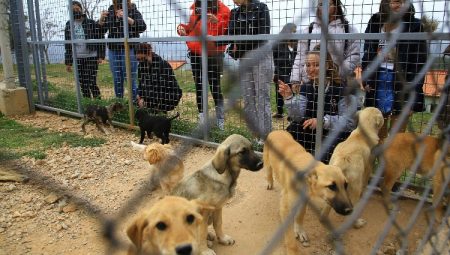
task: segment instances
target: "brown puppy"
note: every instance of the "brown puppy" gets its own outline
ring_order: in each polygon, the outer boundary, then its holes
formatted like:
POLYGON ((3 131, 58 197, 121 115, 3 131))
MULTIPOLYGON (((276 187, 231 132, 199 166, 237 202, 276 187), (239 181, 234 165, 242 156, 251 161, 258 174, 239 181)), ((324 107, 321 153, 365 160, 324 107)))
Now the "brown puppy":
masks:
POLYGON ((83 132, 86 134, 85 125, 90 122, 94 122, 99 130, 104 133, 108 134, 106 130, 104 129, 102 125, 109 125, 113 131, 114 129, 112 123, 112 119, 115 112, 121 111, 124 107, 120 102, 116 102, 106 107, 105 106, 91 105, 87 105, 84 116, 84 120, 81 127, 83 132))
MULTIPOLYGON (((307 198, 311 200, 320 207, 322 207, 328 204, 338 213, 346 216, 352 212, 352 206, 346 192, 347 182, 342 170, 336 166, 326 165, 318 161, 299 144, 293 138, 288 132, 280 130, 271 132, 268 136, 264 146, 263 158, 267 173, 268 189, 273 189, 273 176, 281 186, 280 215, 282 219, 286 218, 294 203, 298 198, 300 189, 305 188, 307 193, 307 198), (305 183, 295 182, 295 177, 300 172, 306 173, 306 179, 305 183), (312 169, 306 172, 311 165, 312 169)), ((309 246, 309 240, 307 235, 302 226, 304 216, 306 211, 306 207, 297 213, 292 230, 292 226, 285 234, 285 243, 288 255, 293 254, 299 254, 298 244, 295 239, 299 239, 303 246, 309 246)))
MULTIPOLYGON (((358 117, 358 125, 357 127, 344 142, 339 143, 336 147, 330 160, 330 164, 341 168, 348 182, 348 187, 347 191, 352 204, 355 205, 359 200, 368 183, 369 178, 373 170, 374 158, 371 153, 372 149, 379 143, 379 138, 378 133, 384 122, 384 119, 381 111, 373 107, 367 107, 357 113, 358 117)), ((360 228, 366 224, 366 220, 359 218, 354 224, 354 228, 360 228)), ((322 212, 322 217, 327 217, 331 208, 330 206, 326 206, 322 212)))
POLYGON ((128 254, 131 255, 137 254, 144 255, 215 255, 215 252, 208 248, 206 245, 202 246, 207 235, 207 226, 203 214, 209 210, 213 210, 215 208, 202 205, 195 201, 189 201, 180 197, 166 196, 154 204, 149 211, 141 213, 127 229, 127 234, 134 246, 130 247, 128 254))
MULTIPOLYGON (((444 156, 444 160, 438 161, 441 156, 442 151, 441 148, 442 139, 430 136, 426 136, 422 141, 419 141, 417 135, 412 133, 397 133, 393 139, 391 145, 384 151, 383 155, 386 162, 386 166, 384 170, 384 180, 381 185, 383 195, 387 203, 392 207, 390 200, 390 192, 394 184, 406 169, 411 166, 419 155, 424 145, 424 151, 422 159, 419 166, 418 174, 424 175, 429 174, 432 169, 434 164, 438 164, 436 173, 433 177, 433 194, 439 194, 443 188, 449 188, 450 186, 442 187, 442 185, 445 180, 450 174, 450 167, 443 161, 450 159, 450 148, 446 148, 448 154, 444 156)), ((434 195, 433 198, 433 205, 438 206, 439 201, 437 201, 438 196, 434 195)))
POLYGON ((140 151, 143 151, 143 156, 145 160, 149 162, 151 169, 152 174, 152 178, 156 178, 159 181, 161 188, 165 194, 169 194, 174 187, 180 182, 184 175, 184 166, 183 162, 177 155, 170 145, 168 144, 153 143, 147 146, 131 142, 132 147, 140 151))
MULTIPOLYGON (((258 171, 263 167, 263 163, 253 150, 251 142, 241 135, 233 134, 226 138, 217 149, 214 157, 199 170, 182 180, 172 191, 172 195, 181 196, 190 199, 195 199, 212 206, 216 208, 212 215, 212 223, 219 243, 226 245, 231 245, 236 242, 229 236, 223 233, 222 226, 222 208, 226 202, 230 200, 234 195, 237 182, 241 169, 246 169, 252 171, 258 171)), ((213 238, 211 235, 209 239, 213 238)))

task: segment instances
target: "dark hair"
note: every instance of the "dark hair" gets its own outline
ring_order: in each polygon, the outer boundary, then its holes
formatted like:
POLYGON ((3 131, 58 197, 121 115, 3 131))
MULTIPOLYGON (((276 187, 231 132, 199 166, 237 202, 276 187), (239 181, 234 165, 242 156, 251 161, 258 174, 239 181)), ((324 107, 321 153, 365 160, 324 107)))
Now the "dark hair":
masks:
MULTIPOLYGON (((379 8, 380 20, 381 23, 385 23, 389 21, 391 19, 391 15, 392 13, 390 9, 390 0, 381 0, 379 8)), ((403 21, 410 21, 414 18, 415 14, 415 8, 413 4, 409 1, 408 2, 409 6, 408 8, 403 15, 402 18, 403 21)), ((405 3, 407 1, 403 0, 401 0, 405 3)))
POLYGON ((80 2, 76 1, 72 1, 72 5, 74 5, 79 6, 82 11, 83 9, 83 8, 80 2))
POLYGON ((152 48, 151 44, 147 43, 140 43, 136 48, 136 54, 143 54, 147 55, 152 52, 152 48))
MULTIPOLYGON (((218 0, 206 0, 207 2, 207 12, 213 13, 214 14, 218 13, 219 6, 218 4, 218 0)), ((201 14, 201 4, 202 0, 195 0, 194 5, 194 10, 197 15, 201 14)))
MULTIPOLYGON (((336 17, 337 15, 338 19, 340 19, 343 24, 348 22, 345 17, 345 13, 346 11, 345 7, 342 3, 341 0, 330 0, 329 3, 333 3, 333 5, 335 5, 337 9, 336 13, 336 17)), ((317 8, 316 11, 316 17, 320 16, 318 14, 319 8, 317 8)))

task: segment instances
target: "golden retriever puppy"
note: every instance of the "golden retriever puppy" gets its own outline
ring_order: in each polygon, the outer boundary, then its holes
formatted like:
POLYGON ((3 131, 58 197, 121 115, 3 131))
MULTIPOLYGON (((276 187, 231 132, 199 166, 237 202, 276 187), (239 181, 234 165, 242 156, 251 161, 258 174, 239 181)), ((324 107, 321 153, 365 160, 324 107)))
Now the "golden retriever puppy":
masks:
MULTIPOLYGON (((268 189, 272 189, 274 177, 281 186, 280 215, 282 219, 286 218, 294 203, 298 199, 300 190, 304 188, 308 199, 321 208, 328 204, 338 213, 346 216, 352 212, 352 205, 347 195, 347 180, 339 167, 324 164, 318 161, 299 144, 293 138, 288 132, 280 130, 270 132, 264 146, 263 157, 264 163, 267 173, 268 189), (302 172, 306 175, 305 182, 295 181, 295 177, 302 172)), ((303 219, 307 208, 303 206, 303 209, 297 213, 294 224, 285 234, 285 243, 288 255, 295 254, 299 254, 299 249, 298 244, 295 239, 297 238, 303 246, 309 246, 309 240, 307 235, 303 228, 303 219)))
POLYGON ((189 201, 181 197, 167 196, 158 201, 147 211, 140 214, 127 229, 127 234, 133 244, 128 251, 129 255, 207 255, 215 255, 215 252, 203 244, 207 234, 207 226, 203 214, 215 208, 201 204, 196 201, 189 201))
MULTIPOLYGON (((251 142, 241 135, 233 134, 228 137, 219 145, 213 158, 206 163, 202 168, 184 179, 174 188, 171 195, 181 196, 190 199, 195 199, 216 208, 212 215, 212 222, 219 244, 231 245, 236 242, 229 236, 223 233, 222 226, 222 206, 234 196, 238 178, 240 174, 241 169, 246 169, 252 171, 258 171, 263 167, 263 163, 260 157, 253 151, 251 142)), ((210 235, 209 239, 214 238, 210 235)))
MULTIPOLYGON (((422 149, 424 149, 423 156, 417 173, 423 175, 429 174, 433 169, 434 164, 438 164, 436 173, 433 177, 433 194, 439 194, 444 188, 446 189, 450 188, 450 185, 443 187, 442 186, 446 178, 449 178, 450 172, 450 166, 444 162, 447 160, 447 163, 450 157, 450 148, 446 148, 447 154, 443 156, 443 160, 438 160, 441 156, 444 139, 440 139, 430 136, 425 136, 424 140, 419 140, 417 135, 412 133, 398 133, 393 138, 391 145, 384 151, 383 156, 386 162, 386 165, 384 171, 384 179, 381 185, 382 192, 386 202, 389 204, 390 208, 394 208, 390 200, 390 192, 393 186, 398 179, 407 168, 411 167, 414 162, 419 156, 422 149)), ((433 205, 438 206, 438 196, 434 195, 433 198, 433 205)))
MULTIPOLYGON (((384 123, 384 119, 381 111, 373 107, 367 107, 357 113, 358 117, 358 126, 345 141, 338 144, 335 149, 330 160, 330 164, 341 168, 347 180, 348 184, 347 191, 351 202, 354 206, 359 200, 368 183, 371 174, 373 169, 374 159, 371 153, 373 148, 379 143, 379 138, 378 133, 384 123)), ((359 218, 354 224, 354 228, 361 228, 366 224, 366 220, 359 218)), ((326 206, 322 212, 322 217, 327 217, 332 207, 326 206)))
POLYGON ((180 182, 184 175, 184 166, 183 162, 177 155, 170 145, 168 144, 153 143, 147 146, 131 142, 133 148, 143 152, 143 156, 145 160, 149 162, 153 176, 153 178, 157 178, 162 189, 165 194, 169 194, 172 189, 180 182))

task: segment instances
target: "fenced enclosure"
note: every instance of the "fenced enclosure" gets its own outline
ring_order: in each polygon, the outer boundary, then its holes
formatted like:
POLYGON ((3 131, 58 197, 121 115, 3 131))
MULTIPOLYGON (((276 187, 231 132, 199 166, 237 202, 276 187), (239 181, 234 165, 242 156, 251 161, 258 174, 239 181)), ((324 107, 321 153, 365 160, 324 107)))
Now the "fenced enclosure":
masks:
MULTIPOLYGON (((393 228, 398 231, 398 252, 421 254, 428 243, 435 255, 444 250, 438 242, 428 242, 434 234, 449 227, 444 219, 440 225, 434 221, 433 210, 426 211, 431 215, 429 226, 417 237, 418 243, 411 246, 408 236, 420 212, 430 206, 431 183, 429 179, 439 167, 448 172, 448 131, 449 52, 450 38, 449 1, 405 1, 414 6, 414 14, 421 26, 419 30, 413 30, 413 20, 402 20, 403 14, 413 12, 409 9, 401 9, 399 15, 390 17, 393 29, 385 32, 375 30, 374 14, 379 12, 380 2, 388 5, 396 1, 342 1, 349 29, 336 30, 335 17, 327 14, 338 7, 337 1, 262 1, 269 10, 258 10, 253 22, 261 27, 242 28, 236 20, 233 29, 211 26, 227 22, 220 19, 211 21, 209 1, 203 1, 197 6, 191 0, 169 1, 137 1, 131 2, 79 1, 85 20, 92 19, 91 27, 84 25, 71 9, 79 4, 74 1, 30 1, 12 0, 9 8, 18 82, 28 89, 30 104, 40 109, 81 117, 88 104, 108 105, 119 101, 128 109, 115 115, 116 124, 126 127, 136 126, 134 114, 139 105, 138 94, 148 110, 171 116, 179 111, 180 117, 173 122, 172 133, 182 139, 182 156, 187 151, 192 141, 214 144, 220 143, 230 134, 241 134, 253 142, 254 148, 262 150, 260 139, 264 139, 270 130, 286 129, 294 122, 305 121, 292 115, 289 102, 291 96, 285 96, 285 106, 279 106, 273 76, 286 83, 304 82, 303 89, 311 80, 304 64, 309 51, 318 51, 320 61, 317 65, 315 99, 317 104, 308 108, 316 117, 317 127, 309 150, 320 160, 346 128, 340 121, 330 123, 331 108, 340 106, 339 100, 351 100, 346 109, 334 110, 335 115, 351 119, 364 100, 377 108, 386 95, 375 97, 366 86, 377 82, 380 64, 391 64, 401 88, 394 91, 393 100, 398 109, 386 110, 385 121, 396 117, 396 121, 391 121, 389 135, 372 153, 377 157, 372 178, 360 202, 354 207, 354 212, 337 228, 326 226, 335 239, 332 244, 339 255, 345 253, 341 237, 345 234, 368 203, 382 177, 386 162, 380 155, 389 147, 395 134, 406 130, 417 135, 417 144, 422 145, 424 134, 439 138, 440 154, 436 153, 436 164, 431 172, 423 178, 417 174, 424 152, 418 149, 416 161, 402 178, 400 187, 393 200, 397 201, 407 185, 415 187, 417 204, 407 225, 400 226, 396 221, 396 210, 389 211, 384 230, 366 253, 374 254, 378 252, 388 232, 393 228), (166 74, 167 68, 154 72, 142 69, 148 61, 143 55, 149 52, 138 48, 141 43, 151 43, 153 55, 151 64, 160 64, 167 60, 173 72, 164 77, 174 77, 182 91, 182 96, 175 108, 167 110, 149 102, 157 93, 151 89, 153 75, 166 74), (338 79, 343 91, 335 98, 328 99, 329 83, 338 79), (424 94, 422 111, 412 107, 421 89, 424 94), (296 46, 288 46, 283 57, 273 54, 289 41, 297 41, 296 46), (115 16, 118 10, 123 10, 121 20, 107 15, 101 26, 102 12, 107 10, 115 16), (408 48, 403 59, 401 51, 389 60, 392 48, 408 48), (282 71, 277 64, 295 67, 282 78, 282 71), (330 61, 338 68, 338 74, 328 73, 330 61), (179 24, 185 24, 186 35, 180 36, 179 24), (196 26, 207 27, 213 34, 204 29, 195 30, 196 26), (298 61, 285 56, 293 52, 298 61), (374 44, 378 45, 375 52, 370 52, 374 44), (319 3, 322 17, 317 17, 319 3), (272 118, 281 108, 282 114, 272 118), (234 52, 233 45, 238 45, 234 52)), ((292 215, 280 227, 266 247, 261 247, 261 254, 270 254, 293 219, 292 215)), ((115 220, 102 219, 111 249, 124 245, 116 240, 115 220)), ((312 206, 309 201, 302 200, 301 191, 296 206, 312 206)), ((222 2, 230 9, 239 7, 232 0, 222 2)), ((308 97, 310 92, 300 90, 294 97, 308 97)), ((449 190, 445 188, 439 195, 443 201, 449 190)), ((449 209, 443 212, 443 219, 449 218, 449 209)), ((125 208, 117 216, 116 221, 125 215, 125 208)), ((442 182, 444 187, 448 187, 448 175, 442 182)), ((128 203, 136 203, 140 198, 134 197, 128 203)), ((89 204, 84 207, 90 212, 94 207, 89 204)), ((159 92, 159 96, 164 97, 167 91, 159 92)))

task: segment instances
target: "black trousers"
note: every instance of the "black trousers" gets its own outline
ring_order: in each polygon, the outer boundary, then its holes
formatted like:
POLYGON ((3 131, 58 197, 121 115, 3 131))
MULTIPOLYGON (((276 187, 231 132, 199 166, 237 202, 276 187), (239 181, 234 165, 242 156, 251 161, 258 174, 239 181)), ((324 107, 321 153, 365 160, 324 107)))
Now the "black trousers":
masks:
POLYGON ((277 113, 279 114, 283 114, 284 99, 282 95, 278 92, 279 88, 279 87, 278 83, 275 83, 275 91, 276 97, 277 113))
MULTIPOLYGON (((208 71, 208 83, 214 100, 215 106, 223 106, 223 96, 221 90, 220 81, 220 77, 223 72, 223 61, 224 55, 220 54, 215 56, 208 56, 208 61, 207 65, 208 71)), ((197 55, 189 52, 189 56, 191 63, 191 67, 196 88, 196 99, 198 110, 199 112, 203 112, 202 91, 202 72, 201 55, 197 55)))
POLYGON ((98 57, 91 57, 89 58, 77 58, 77 66, 81 90, 83 97, 89 98, 93 97, 94 98, 100 98, 100 91, 97 85, 98 57))
MULTIPOLYGON (((315 150, 315 142, 316 130, 312 130, 308 128, 303 130, 303 122, 299 123, 300 122, 291 122, 286 129, 294 138, 297 142, 303 146, 306 150, 314 156, 315 150)), ((320 159, 323 163, 328 164, 334 150, 337 144, 347 139, 351 132, 341 132, 338 136, 333 142, 322 158, 320 159)), ((324 129, 323 132, 323 142, 327 136, 328 131, 324 129)))

